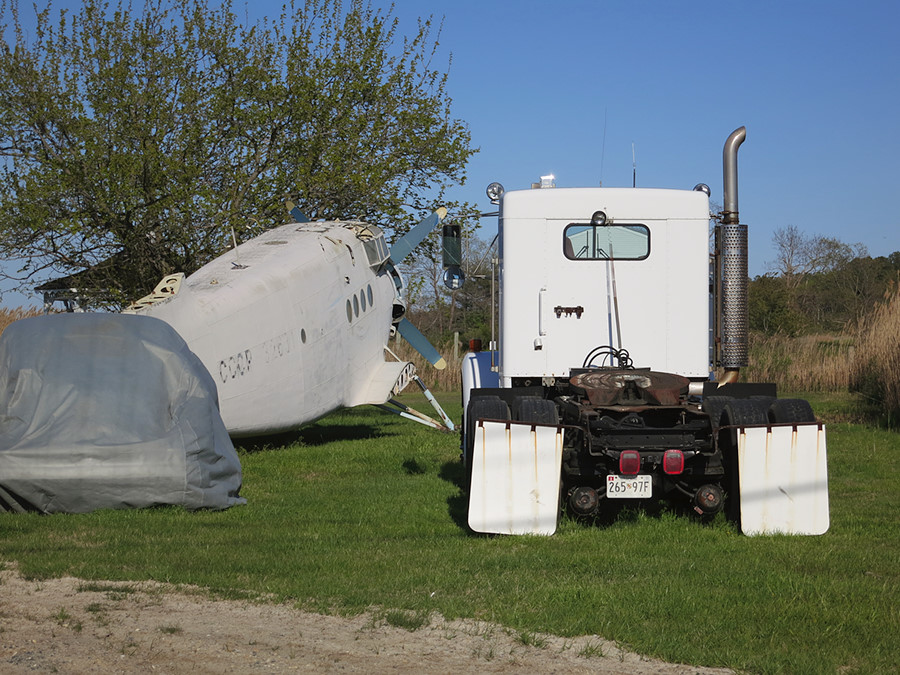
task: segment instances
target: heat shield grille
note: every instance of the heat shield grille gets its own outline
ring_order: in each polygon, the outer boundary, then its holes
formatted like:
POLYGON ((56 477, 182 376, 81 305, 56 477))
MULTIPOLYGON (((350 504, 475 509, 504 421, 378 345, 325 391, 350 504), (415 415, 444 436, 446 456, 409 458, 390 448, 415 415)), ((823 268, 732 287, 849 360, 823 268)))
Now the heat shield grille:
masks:
POLYGON ((748 365, 748 238, 746 225, 738 224, 722 225, 720 230, 721 300, 721 348, 720 353, 721 365, 725 368, 741 368, 748 365))

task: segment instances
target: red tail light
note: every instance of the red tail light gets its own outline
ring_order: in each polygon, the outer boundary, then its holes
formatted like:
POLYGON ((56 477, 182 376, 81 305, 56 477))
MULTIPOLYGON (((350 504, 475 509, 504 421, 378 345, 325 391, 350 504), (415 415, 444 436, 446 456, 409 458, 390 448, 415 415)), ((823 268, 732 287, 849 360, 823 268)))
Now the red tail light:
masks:
POLYGON ((682 474, 684 468, 684 453, 680 450, 675 449, 665 450, 663 461, 663 468, 665 474, 672 475, 682 474))
POLYGON ((619 470, 622 475, 635 475, 639 473, 641 464, 641 460, 640 453, 635 450, 626 450, 621 452, 619 460, 619 470))

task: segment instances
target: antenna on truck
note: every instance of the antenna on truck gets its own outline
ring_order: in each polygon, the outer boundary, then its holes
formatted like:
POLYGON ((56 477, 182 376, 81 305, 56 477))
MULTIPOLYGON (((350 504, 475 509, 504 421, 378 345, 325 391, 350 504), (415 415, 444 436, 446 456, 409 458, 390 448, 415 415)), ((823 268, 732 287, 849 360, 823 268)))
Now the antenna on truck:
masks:
POLYGON ((608 108, 605 108, 604 115, 604 124, 601 154, 600 179, 599 183, 602 188, 603 182, 603 171, 605 156, 605 147, 607 124, 607 116, 608 108))
POLYGON ((633 166, 633 187, 636 187, 636 170, 635 149, 635 145, 633 141, 632 143, 633 166))

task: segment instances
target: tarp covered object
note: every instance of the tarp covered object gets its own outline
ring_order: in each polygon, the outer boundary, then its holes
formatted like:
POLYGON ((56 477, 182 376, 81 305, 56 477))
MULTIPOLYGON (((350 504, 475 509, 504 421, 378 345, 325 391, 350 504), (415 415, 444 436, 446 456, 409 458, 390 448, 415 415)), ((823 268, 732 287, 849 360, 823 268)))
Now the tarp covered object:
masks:
POLYGON ((110 314, 62 314, 23 319, 9 325, 0 338, 0 510, 82 513, 104 508, 137 508, 155 505, 180 505, 190 509, 224 509, 240 503, 241 465, 218 411, 216 384, 204 366, 170 325, 149 316, 110 314))

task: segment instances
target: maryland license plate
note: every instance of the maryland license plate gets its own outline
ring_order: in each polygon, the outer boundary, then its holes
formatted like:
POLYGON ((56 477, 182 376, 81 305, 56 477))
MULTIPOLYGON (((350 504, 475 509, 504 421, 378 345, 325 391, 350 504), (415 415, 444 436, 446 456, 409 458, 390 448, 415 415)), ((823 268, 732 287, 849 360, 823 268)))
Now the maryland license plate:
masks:
POLYGON ((650 498, 652 495, 652 480, 650 475, 641 475, 625 477, 614 475, 607 475, 606 494, 607 498, 650 498))

